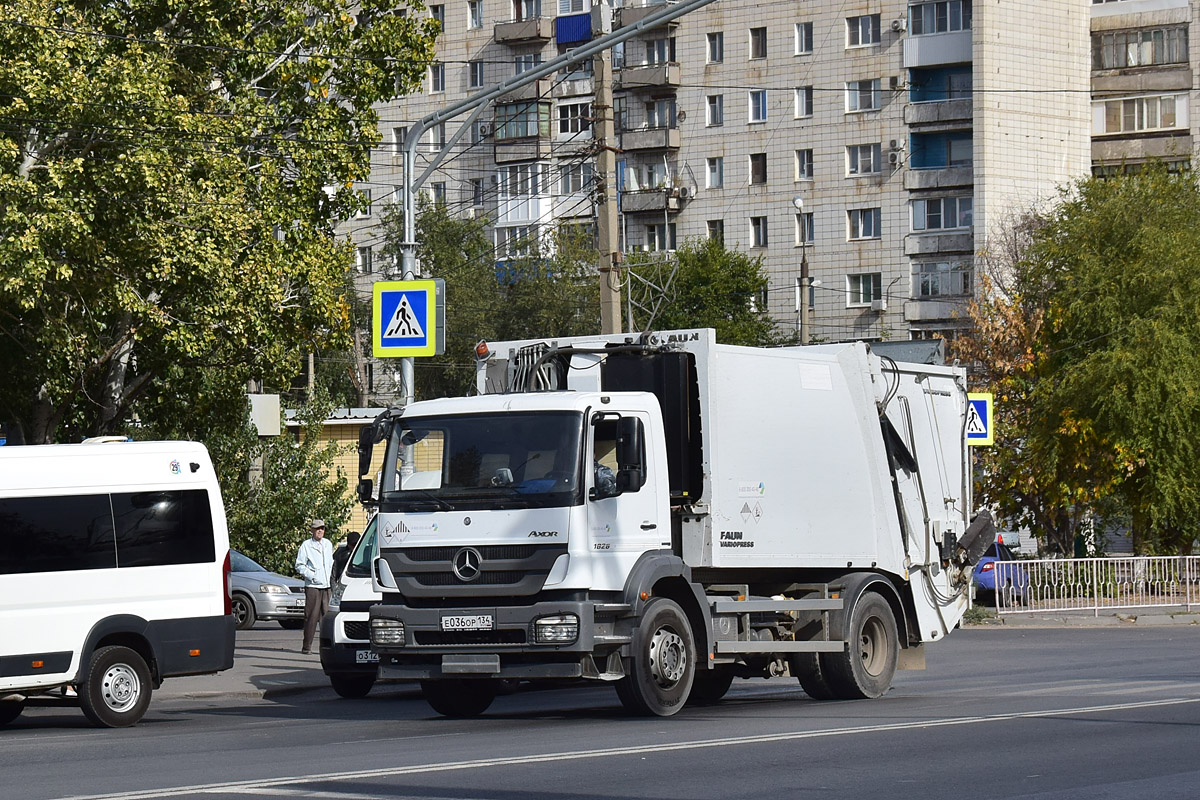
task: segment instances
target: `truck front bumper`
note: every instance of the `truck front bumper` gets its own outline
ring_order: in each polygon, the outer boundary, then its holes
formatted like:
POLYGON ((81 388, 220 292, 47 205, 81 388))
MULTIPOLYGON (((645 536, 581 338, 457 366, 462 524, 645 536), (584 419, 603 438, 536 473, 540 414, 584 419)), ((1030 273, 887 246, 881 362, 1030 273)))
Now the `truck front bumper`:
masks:
POLYGON ((396 605, 376 605, 371 610, 371 619, 391 620, 404 623, 404 644, 380 644, 373 636, 371 649, 380 655, 379 678, 407 680, 455 677, 540 678, 580 678, 615 679, 621 677, 621 648, 631 640, 616 629, 622 625, 611 613, 597 618, 595 602, 556 601, 516 607, 475 607, 460 609, 427 609, 396 605), (578 637, 572 642, 538 643, 535 634, 538 620, 572 615, 578 620, 578 637), (492 627, 487 630, 447 630, 446 617, 492 617, 492 627))

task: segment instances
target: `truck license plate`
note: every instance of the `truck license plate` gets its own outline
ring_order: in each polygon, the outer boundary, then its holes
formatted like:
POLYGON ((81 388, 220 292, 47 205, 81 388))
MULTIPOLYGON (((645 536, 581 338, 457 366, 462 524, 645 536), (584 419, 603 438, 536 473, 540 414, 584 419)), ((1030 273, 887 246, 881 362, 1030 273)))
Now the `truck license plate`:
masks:
POLYGON ((442 616, 441 621, 441 630, 446 631, 480 631, 493 629, 493 616, 489 614, 477 614, 473 615, 460 615, 442 616))
POLYGON ((356 663, 361 664, 377 663, 380 660, 378 654, 366 649, 356 650, 356 663))

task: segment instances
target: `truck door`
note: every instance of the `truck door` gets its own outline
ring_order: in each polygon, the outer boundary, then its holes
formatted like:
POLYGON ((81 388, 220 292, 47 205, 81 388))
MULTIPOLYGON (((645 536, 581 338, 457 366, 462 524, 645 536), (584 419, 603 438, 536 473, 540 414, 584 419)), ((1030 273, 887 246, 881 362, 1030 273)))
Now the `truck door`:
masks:
POLYGON ((643 552, 671 546, 668 520, 662 519, 663 505, 658 502, 658 488, 665 485, 666 474, 658 474, 666 467, 648 458, 648 453, 658 452, 647 446, 645 436, 650 421, 645 414, 601 412, 593 416, 588 447, 587 505, 589 517, 590 547, 595 557, 594 581, 611 589, 622 588, 629 568, 643 552))

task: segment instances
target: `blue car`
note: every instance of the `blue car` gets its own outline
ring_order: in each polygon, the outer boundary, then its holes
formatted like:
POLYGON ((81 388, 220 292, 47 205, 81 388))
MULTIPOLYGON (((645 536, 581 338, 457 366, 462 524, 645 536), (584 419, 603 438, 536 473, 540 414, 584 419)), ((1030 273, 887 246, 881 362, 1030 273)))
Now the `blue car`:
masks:
POLYGON ((1009 564, 997 566, 996 562, 1014 561, 1014 556, 1007 546, 998 540, 987 549, 973 570, 973 581, 976 587, 976 598, 981 603, 986 600, 988 604, 1005 606, 1022 605, 1028 602, 1029 577, 1027 571, 1019 565, 1009 564), (1001 589, 997 597, 997 583, 1001 589))

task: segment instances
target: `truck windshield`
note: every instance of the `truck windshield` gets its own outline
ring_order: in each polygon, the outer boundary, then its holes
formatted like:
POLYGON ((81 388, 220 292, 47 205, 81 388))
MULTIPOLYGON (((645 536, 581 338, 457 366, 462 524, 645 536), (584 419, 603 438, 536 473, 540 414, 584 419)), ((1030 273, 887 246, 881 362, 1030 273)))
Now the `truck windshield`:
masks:
POLYGON ((580 459, 583 417, 578 412, 509 412, 505 413, 403 419, 397 420, 388 446, 381 483, 384 510, 465 510, 570 506, 582 502, 580 459))

